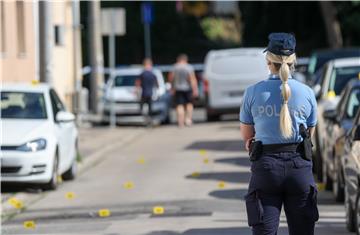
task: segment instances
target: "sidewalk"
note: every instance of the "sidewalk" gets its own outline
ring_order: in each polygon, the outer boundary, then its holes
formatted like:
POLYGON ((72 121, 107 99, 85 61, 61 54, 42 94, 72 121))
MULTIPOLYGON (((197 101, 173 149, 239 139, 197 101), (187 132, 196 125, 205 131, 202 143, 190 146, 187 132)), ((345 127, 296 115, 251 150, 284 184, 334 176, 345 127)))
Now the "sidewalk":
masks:
MULTIPOLYGON (((148 129, 137 127, 124 127, 110 128, 106 126, 102 127, 83 127, 79 128, 79 149, 81 160, 78 165, 78 173, 79 175, 83 173, 87 170, 95 166, 106 158, 108 153, 115 149, 129 144, 146 132, 148 129)), ((28 190, 24 189, 23 191, 11 193, 1 193, 1 212, 2 222, 11 218, 16 214, 20 213, 33 203, 43 198, 49 193, 53 193, 57 191, 28 190), (10 197, 14 197, 23 203, 22 209, 16 209, 7 202, 10 197)))

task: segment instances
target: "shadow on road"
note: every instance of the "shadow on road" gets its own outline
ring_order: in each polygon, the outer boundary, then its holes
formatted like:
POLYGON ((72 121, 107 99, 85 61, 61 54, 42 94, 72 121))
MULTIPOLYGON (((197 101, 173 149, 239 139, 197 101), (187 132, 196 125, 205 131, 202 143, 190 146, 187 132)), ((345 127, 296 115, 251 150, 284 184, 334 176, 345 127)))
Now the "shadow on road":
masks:
POLYGON ((185 177, 189 179, 205 180, 209 180, 222 181, 234 183, 244 183, 249 182, 250 178, 250 173, 246 172, 216 172, 212 173, 200 173, 200 175, 199 176, 189 175, 185 177))
POLYGON ((234 157, 232 158, 221 158, 214 161, 216 163, 221 163, 237 165, 238 166, 249 167, 251 166, 251 162, 248 157, 234 157))
POLYGON ((244 196, 246 195, 247 191, 247 189, 233 189, 229 190, 218 190, 210 192, 209 195, 216 198, 223 199, 241 200, 244 200, 244 196))
POLYGON ((40 186, 33 184, 15 183, 1 183, 1 193, 15 193, 19 192, 34 193, 38 193, 42 192, 40 186))
POLYGON ((185 148, 188 150, 196 150, 205 149, 211 151, 227 151, 232 152, 245 151, 244 144, 244 142, 238 139, 234 140, 216 140, 198 141, 194 142, 190 145, 185 148))

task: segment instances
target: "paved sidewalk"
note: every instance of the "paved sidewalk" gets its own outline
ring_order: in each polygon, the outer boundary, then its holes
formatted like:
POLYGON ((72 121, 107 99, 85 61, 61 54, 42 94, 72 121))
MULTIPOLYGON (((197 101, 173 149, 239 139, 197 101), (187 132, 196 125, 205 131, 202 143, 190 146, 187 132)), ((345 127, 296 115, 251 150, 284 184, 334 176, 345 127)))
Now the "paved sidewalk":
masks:
MULTIPOLYGON (((105 126, 99 127, 83 127, 79 128, 79 150, 81 157, 81 162, 78 164, 79 176, 87 170, 95 166, 103 160, 107 158, 108 154, 122 146, 124 146, 137 138, 141 138, 141 135, 147 131, 152 130, 139 127, 122 127, 112 128, 105 126)), ((17 192, 1 193, 1 216, 3 222, 10 218, 14 215, 20 213, 33 203, 34 203, 44 197, 48 192, 37 189, 29 188, 25 188, 17 192), (17 209, 13 207, 8 203, 8 198, 15 197, 23 203, 23 209, 17 209)))

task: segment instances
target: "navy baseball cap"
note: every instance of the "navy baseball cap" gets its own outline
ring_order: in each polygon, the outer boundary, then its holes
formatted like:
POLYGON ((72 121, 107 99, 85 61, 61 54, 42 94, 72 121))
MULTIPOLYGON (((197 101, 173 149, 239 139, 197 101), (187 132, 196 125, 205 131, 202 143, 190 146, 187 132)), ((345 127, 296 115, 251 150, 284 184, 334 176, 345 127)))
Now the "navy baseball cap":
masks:
POLYGON ((296 43, 295 37, 291 34, 287 33, 270 33, 268 37, 269 41, 268 45, 264 52, 268 51, 274 54, 288 56, 294 53, 295 53, 295 49, 296 43))

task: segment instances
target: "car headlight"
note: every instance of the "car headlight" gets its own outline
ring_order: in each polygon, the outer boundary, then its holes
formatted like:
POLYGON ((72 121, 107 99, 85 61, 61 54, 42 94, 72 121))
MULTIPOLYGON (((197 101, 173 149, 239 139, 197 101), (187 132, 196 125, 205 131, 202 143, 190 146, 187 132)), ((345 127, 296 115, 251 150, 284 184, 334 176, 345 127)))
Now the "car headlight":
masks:
POLYGON ((38 151, 43 150, 46 148, 46 140, 42 138, 41 139, 37 139, 32 141, 30 141, 18 147, 17 146, 17 150, 27 152, 34 152, 38 151))

